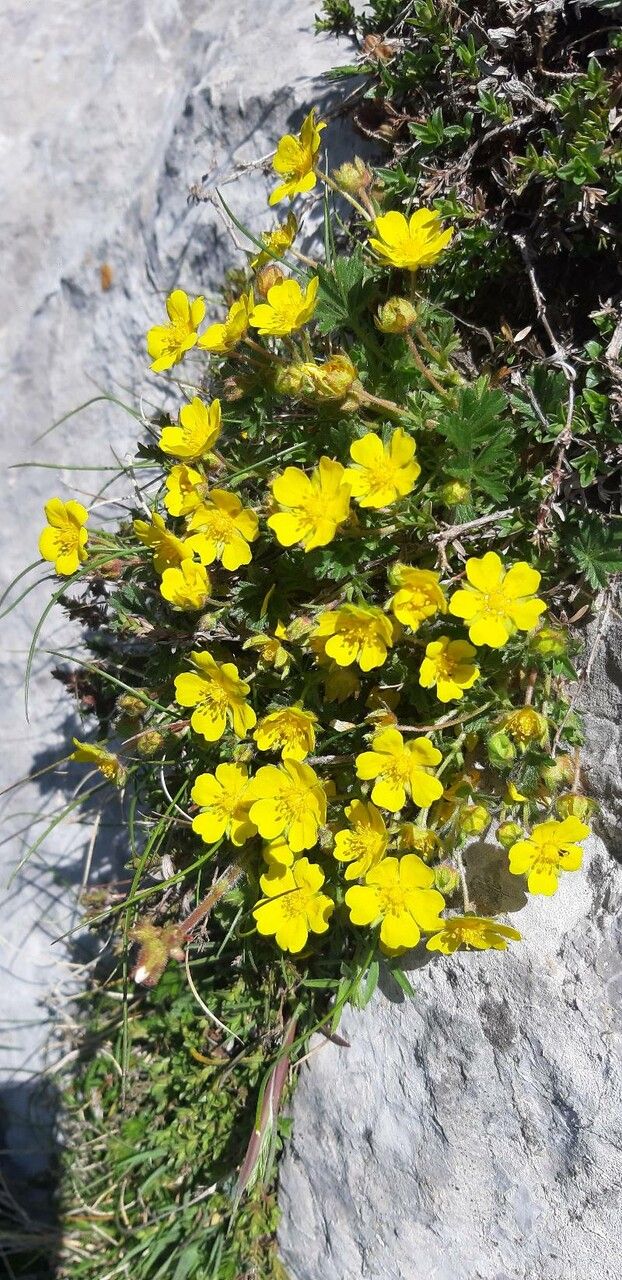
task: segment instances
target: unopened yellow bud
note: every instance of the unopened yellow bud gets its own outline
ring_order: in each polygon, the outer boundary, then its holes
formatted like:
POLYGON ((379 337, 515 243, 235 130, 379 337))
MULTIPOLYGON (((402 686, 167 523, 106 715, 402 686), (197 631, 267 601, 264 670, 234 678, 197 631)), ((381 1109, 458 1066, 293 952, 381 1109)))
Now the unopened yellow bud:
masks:
POLYGON ((333 178, 339 187, 345 192, 352 195, 356 195, 365 190, 372 184, 373 176, 371 172, 360 157, 355 157, 353 161, 345 163, 333 172, 333 178))
POLYGON ((542 656, 563 656, 567 651, 567 634, 562 629, 544 625, 530 640, 530 647, 532 651, 542 656))
POLYGON ((413 304, 408 299, 397 296, 388 299, 379 309, 374 321, 377 328, 382 332, 388 334, 404 334, 416 323, 417 313, 413 304))
POLYGON ((556 809, 562 819, 572 816, 577 818, 584 823, 588 823, 591 816, 597 808, 596 802, 590 798, 580 794, 574 793, 569 793, 558 797, 555 803, 556 809))
POLYGON ((490 815, 487 809, 482 805, 467 805, 461 811, 458 818, 458 828, 461 833, 469 835, 481 834, 487 828, 490 823, 490 815))
POLYGON ((165 738, 163 734, 156 730, 148 730, 141 734, 136 743, 136 749, 139 755, 145 758, 152 758, 164 747, 165 738))
POLYGON ((261 297, 266 298, 270 288, 283 282, 285 278, 284 273, 278 265, 273 262, 269 262, 260 269, 256 274, 254 288, 261 297))
POLYGON ((575 763, 573 759, 570 755, 565 754, 558 756, 552 761, 544 766, 541 771, 541 776, 546 785, 550 788, 554 788, 566 785, 572 785, 575 777, 575 763))
POLYGON ((468 502, 471 496, 471 490, 469 485, 459 480, 447 481, 441 488, 440 493, 441 499, 445 506, 451 507, 468 502))
POLYGON ((517 823, 508 821, 499 825, 497 832, 497 837, 501 845, 507 849, 517 842, 523 835, 522 829, 517 823))
POLYGON ((498 731, 490 736, 487 743, 488 753, 491 764, 498 766, 508 765, 516 758, 516 747, 507 733, 502 731, 498 731))
POLYGON ((130 719, 139 719, 144 715, 147 708, 144 702, 139 698, 130 694, 123 694, 117 700, 116 707, 118 712, 130 719))
POLYGON ((460 882, 460 876, 457 870, 448 863, 440 863, 434 870, 434 887, 446 898, 451 896, 459 886, 460 882))

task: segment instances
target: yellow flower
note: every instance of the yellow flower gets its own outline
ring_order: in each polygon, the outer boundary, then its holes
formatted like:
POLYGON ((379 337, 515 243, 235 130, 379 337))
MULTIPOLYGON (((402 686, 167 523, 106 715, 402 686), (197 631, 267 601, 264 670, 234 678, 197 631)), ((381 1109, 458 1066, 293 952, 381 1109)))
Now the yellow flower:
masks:
POLYGON ((392 432, 391 440, 385 446, 377 433, 371 432, 351 443, 350 454, 356 466, 349 467, 346 473, 351 483, 352 495, 363 508, 382 508, 392 504, 411 492, 420 473, 421 469, 415 458, 415 442, 401 427, 392 432))
POLYGON ((258 932, 264 936, 274 935, 281 950, 297 953, 303 950, 307 943, 309 932, 320 934, 327 932, 329 919, 334 909, 334 902, 320 891, 326 877, 320 867, 304 857, 297 860, 290 868, 270 870, 259 879, 265 901, 258 902, 253 910, 258 932))
POLYGON ((175 517, 188 515, 199 505, 202 499, 201 489, 204 483, 204 479, 200 472, 195 469, 184 464, 179 464, 172 467, 166 478, 165 484, 167 492, 164 497, 164 504, 169 514, 175 517))
POLYGON ((426 648, 426 655, 421 664, 419 679, 420 686, 424 688, 436 687, 436 695, 440 701, 444 703, 462 698, 465 690, 471 688, 479 677, 479 668, 472 661, 476 651, 467 641, 453 640, 446 636, 442 636, 437 640, 430 642, 426 648))
POLYGON ((248 772, 242 765, 223 763, 217 766, 214 774, 202 773, 196 778, 191 793, 192 799, 203 811, 193 819, 192 828, 206 844, 213 844, 225 835, 238 847, 243 845, 248 839, 256 834, 256 828, 249 818, 250 797, 248 772))
POLYGON ((315 109, 312 109, 303 122, 298 136, 284 135, 279 141, 273 163, 274 171, 285 180, 275 188, 269 199, 269 205, 273 206, 284 198, 290 198, 309 191, 316 185, 316 176, 314 170, 316 155, 320 145, 320 133, 326 126, 324 122, 315 122, 315 109))
POLYGON ((182 360, 184 354, 197 344, 198 335, 197 330, 205 315, 205 302, 201 296, 191 302, 184 290, 174 290, 167 299, 166 308, 170 321, 168 325, 152 327, 147 334, 147 352, 153 359, 151 370, 157 372, 167 370, 182 360))
POLYGON ((249 317, 254 304, 252 289, 246 294, 242 294, 231 306, 224 322, 211 324, 204 334, 199 338, 198 346, 215 354, 225 355, 234 350, 248 331, 249 317))
POLYGON ((41 533, 38 545, 41 556, 47 561, 54 563, 55 571, 60 576, 70 576, 78 570, 80 564, 87 560, 86 544, 88 539, 87 529, 83 528, 88 519, 88 513, 81 503, 71 500, 65 504, 60 498, 52 498, 44 506, 45 515, 48 523, 41 533))
POLYGON ((375 734, 372 740, 371 749, 360 754, 356 757, 357 776, 363 780, 376 779, 371 796, 373 803, 392 812, 397 812, 403 808, 408 794, 420 808, 427 808, 443 794, 442 782, 431 774, 431 768, 440 764, 442 758, 440 752, 425 737, 417 737, 406 744, 399 730, 386 728, 375 734))
POLYGON ((325 639, 325 654, 340 666, 345 667, 357 662, 361 669, 366 672, 385 663, 388 649, 393 645, 393 628, 391 620, 376 606, 345 604, 338 608, 319 615, 312 639, 325 639))
POLYGON ((186 558, 179 566, 165 569, 162 575, 160 590, 162 597, 173 606, 184 611, 197 611, 203 609, 209 597, 211 586, 209 576, 204 566, 186 558))
POLYGON ((157 513, 153 513, 151 522, 140 520, 134 520, 133 526, 136 536, 143 545, 154 549, 154 567, 157 573, 162 575, 166 569, 180 565, 182 561, 192 557, 192 549, 182 540, 166 528, 163 517, 157 513))
POLYGON ((489 949, 506 950, 508 940, 519 941, 522 937, 516 929, 491 919, 478 917, 474 915, 453 916, 442 922, 442 929, 427 941, 426 946, 428 951, 439 951, 450 956, 461 946, 481 950, 489 949))
POLYGON ((243 507, 238 495, 214 488, 207 494, 205 499, 192 515, 188 525, 189 530, 198 532, 197 537, 192 537, 187 541, 203 563, 212 564, 216 559, 222 562, 224 568, 233 572, 242 565, 250 563, 252 557, 249 544, 258 537, 258 520, 254 511, 243 507))
POLYGON ((190 403, 182 407, 179 416, 179 425, 166 427, 162 430, 158 446, 164 453, 191 461, 195 461, 207 457, 219 437, 221 430, 221 410, 220 401, 216 398, 209 406, 195 396, 190 403))
POLYGON ((398 955, 418 944, 422 931, 433 932, 440 926, 439 912, 445 908, 444 898, 433 886, 434 874, 416 854, 406 854, 401 859, 386 857, 366 874, 364 885, 353 886, 346 891, 345 900, 350 912, 351 923, 365 926, 380 921, 380 948, 388 955, 398 955))
POLYGON ((416 631, 424 621, 434 616, 439 612, 447 613, 447 604, 443 591, 439 584, 439 574, 429 570, 421 569, 398 563, 392 569, 390 575, 391 584, 399 588, 390 601, 390 608, 398 621, 416 631))
POLYGON ((350 486, 346 479, 346 472, 341 464, 322 455, 318 466, 309 478, 300 468, 288 467, 272 481, 272 495, 282 510, 270 516, 267 522, 282 546, 290 546, 300 542, 306 551, 327 545, 334 537, 338 527, 348 519, 350 514, 350 486))
POLYGON ((232 663, 219 664, 209 653, 193 651, 189 656, 200 670, 180 674, 175 679, 176 700, 182 707, 195 707, 191 720, 192 728, 211 742, 219 740, 225 732, 227 721, 231 723, 234 733, 241 738, 256 724, 255 713, 245 700, 250 690, 250 686, 239 678, 237 667, 232 663))
POLYGON ((500 557, 494 552, 488 552, 481 558, 469 558, 466 563, 467 587, 459 590, 451 597, 449 608, 452 614, 465 620, 469 625, 469 638, 475 646, 487 645, 493 648, 501 648, 517 630, 529 631, 535 627, 540 616, 547 608, 546 604, 535 596, 541 579, 540 573, 525 562, 518 562, 505 571, 500 557))
POLYGON ((546 718, 530 706, 524 706, 505 716, 503 723, 503 728, 523 751, 532 743, 536 742, 541 744, 545 741, 548 727, 546 718))
POLYGON ((505 803, 511 804, 524 803, 528 803, 529 797, 519 791, 514 782, 510 781, 507 786, 506 792, 505 803))
POLYGON ((355 799, 345 809, 345 815, 350 824, 350 830, 339 831, 335 836, 334 857, 339 861, 348 863, 345 872, 345 880, 352 880, 363 876, 384 857, 388 845, 389 837, 382 815, 374 804, 355 799))
POLYGON ((243 649, 255 649, 258 653, 258 664, 264 668, 273 668, 284 673, 288 670, 291 660, 290 654, 281 641, 287 638, 287 629, 279 622, 272 634, 268 632, 255 635, 248 639, 243 645, 243 649))
POLYGON ((313 276, 304 292, 297 280, 287 279, 273 285, 268 289, 267 300, 254 306, 249 318, 250 325, 258 330, 262 336, 287 336, 304 326, 314 314, 319 283, 319 277, 313 276))
POLYGON ((125 771, 118 757, 105 749, 95 744, 91 744, 79 741, 74 736, 73 740, 74 750, 68 759, 76 762, 94 764, 107 780, 122 785, 125 779, 125 771))
POLYGON ((515 875, 526 875, 529 892, 549 896, 556 892, 560 871, 577 871, 582 865, 582 850, 576 842, 585 839, 589 833, 589 827, 572 815, 562 821, 551 820, 535 826, 529 837, 514 844, 509 851, 509 871, 515 875))
POLYGON ((274 751, 281 750, 282 759, 303 760, 315 747, 315 726, 318 718, 312 713, 298 706, 281 707, 261 718, 253 735, 259 751, 274 751))
POLYGON ((249 815, 264 839, 272 840, 282 836, 294 854, 313 847, 317 841, 319 828, 326 821, 326 796, 322 782, 310 766, 288 758, 281 766, 269 765, 260 767, 251 785, 253 800, 249 815))
POLYGON ((440 215, 433 210, 422 208, 412 214, 409 220, 401 213, 394 211, 378 217, 374 223, 378 238, 369 237, 369 245, 384 262, 393 266, 411 271, 433 265, 451 240, 453 233, 452 229, 442 230, 440 215))
POLYGON ((252 269, 257 271, 268 262, 272 261, 276 258, 281 259, 293 243, 298 230, 298 224, 294 215, 291 211, 287 216, 285 223, 277 226, 273 231, 262 233, 261 240, 266 247, 251 262, 252 269))

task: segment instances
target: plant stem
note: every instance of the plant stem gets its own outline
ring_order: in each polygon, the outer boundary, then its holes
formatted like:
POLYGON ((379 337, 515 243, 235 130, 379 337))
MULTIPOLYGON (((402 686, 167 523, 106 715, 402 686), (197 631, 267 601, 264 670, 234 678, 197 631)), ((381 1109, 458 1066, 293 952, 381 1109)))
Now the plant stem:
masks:
POLYGON ((374 220, 370 213, 350 194, 344 190, 331 178, 320 170, 316 170, 316 175, 326 186, 351 204, 354 209, 368 222, 372 222, 374 220))
POLYGON ((430 384, 439 396, 446 401, 453 402, 453 398, 450 394, 440 383, 424 362, 416 345, 411 335, 407 334, 405 338, 414 362, 417 368, 422 375, 430 384))

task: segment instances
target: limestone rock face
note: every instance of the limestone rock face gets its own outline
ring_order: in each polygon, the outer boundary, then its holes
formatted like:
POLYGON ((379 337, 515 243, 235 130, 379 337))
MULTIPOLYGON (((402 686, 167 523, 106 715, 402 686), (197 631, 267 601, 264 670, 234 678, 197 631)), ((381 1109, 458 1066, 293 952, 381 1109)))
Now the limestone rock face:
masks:
MULTIPOLYGON (((610 613, 595 650, 590 685, 582 693, 588 736, 585 757, 592 787, 603 804, 602 827, 607 843, 595 836, 587 842, 584 870, 564 876, 554 899, 526 898, 520 879, 508 875, 503 857, 484 847, 473 847, 466 862, 479 910, 505 912, 524 938, 507 953, 475 953, 415 961, 409 974, 416 996, 407 1002, 388 974, 366 1012, 347 1011, 339 1030, 352 1044, 348 1050, 325 1042, 301 1070, 293 1105, 294 1132, 281 1169, 281 1248, 293 1280, 463 1280, 602 1280, 618 1275, 622 1123, 621 997, 622 993, 622 869, 617 861, 622 784, 620 776, 621 626, 610 613)), ((594 625, 587 649, 598 635, 594 625)))

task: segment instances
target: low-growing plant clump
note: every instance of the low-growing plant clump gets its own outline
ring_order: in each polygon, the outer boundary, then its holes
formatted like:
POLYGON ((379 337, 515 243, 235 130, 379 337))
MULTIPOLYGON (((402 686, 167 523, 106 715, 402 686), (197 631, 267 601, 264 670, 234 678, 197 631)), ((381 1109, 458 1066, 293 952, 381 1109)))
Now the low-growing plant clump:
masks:
MULTIPOLYGON (((562 235, 576 234, 586 259, 602 247, 590 214, 579 226, 565 186, 587 192, 587 174, 567 177, 570 140, 528 151, 477 202, 479 149, 516 140, 512 95, 480 88, 481 48, 459 28, 456 5, 374 3, 376 28, 362 31, 346 3, 330 1, 325 22, 357 30, 365 42, 363 100, 396 124, 397 163, 376 170, 361 160, 330 169, 330 127, 311 109, 297 133, 281 139, 274 157, 276 226, 247 230, 248 259, 224 287, 222 315, 207 318, 204 299, 175 288, 146 340, 152 371, 178 389, 179 413, 146 419, 134 466, 134 512, 113 530, 97 529, 81 503, 50 498, 39 550, 61 580, 54 597, 84 621, 88 656, 78 661, 82 706, 100 715, 94 740, 75 739, 67 753, 120 792, 127 831, 129 888, 99 891, 89 904, 91 925, 114 930, 110 968, 93 994, 83 1065, 68 1088, 66 1125, 74 1150, 65 1172, 66 1276, 278 1277, 273 1172, 278 1113, 289 1070, 305 1057, 313 1030, 337 1038, 342 1007, 370 1000, 383 964, 404 994, 411 994, 407 953, 418 946, 446 965, 456 949, 501 950, 521 945, 520 916, 508 919, 470 883, 468 843, 485 837, 491 869, 515 876, 527 894, 554 896, 561 878, 579 871, 592 806, 581 781, 581 726, 571 701, 578 644, 569 630, 621 562, 609 485, 620 457, 612 343, 618 331, 614 298, 592 315, 596 337, 554 329, 532 253, 558 253, 562 235), (531 308, 530 332, 520 337, 500 315, 499 287, 516 269, 526 286, 517 305, 531 308), (452 87, 449 116, 413 122, 409 94, 436 93, 441 60, 452 87), (298 248, 304 200, 324 203, 323 254, 313 258, 298 248), (536 238, 512 227, 508 203, 547 190, 536 238), (455 121, 474 96, 470 123, 455 121)), ((614 144, 596 164, 614 208, 619 158, 614 144)), ((584 92, 581 70, 553 87, 556 95, 584 92)), ((596 103, 607 73, 589 64, 596 103)))

